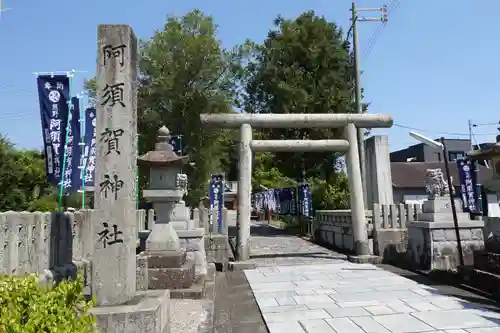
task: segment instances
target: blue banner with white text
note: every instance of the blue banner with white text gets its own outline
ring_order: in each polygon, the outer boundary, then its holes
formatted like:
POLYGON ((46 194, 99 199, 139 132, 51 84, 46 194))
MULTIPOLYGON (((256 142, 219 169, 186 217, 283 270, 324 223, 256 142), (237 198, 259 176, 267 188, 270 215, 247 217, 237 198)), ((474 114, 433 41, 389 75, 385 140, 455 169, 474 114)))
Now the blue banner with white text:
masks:
POLYGON ((169 144, 172 145, 173 149, 173 151, 179 155, 183 155, 182 136, 183 135, 172 135, 169 141, 169 144))
POLYGON ((80 117, 80 110, 79 99, 76 97, 72 97, 69 116, 69 125, 67 134, 66 151, 66 160, 63 184, 64 193, 70 193, 78 191, 81 187, 80 170, 80 158, 81 154, 80 143, 81 138, 80 117))
POLYGON ((280 201, 279 208, 279 214, 282 215, 296 215, 296 189, 294 188, 282 188, 281 190, 280 188, 279 203, 280 201))
POLYGON ((299 212, 301 216, 310 217, 312 217, 312 201, 310 188, 309 184, 301 184, 299 187, 299 196, 298 194, 299 202, 299 212))
POLYGON ((478 204, 477 181, 476 162, 466 158, 466 159, 457 159, 457 165, 459 176, 461 191, 461 196, 463 204, 463 210, 472 213, 479 213, 483 210, 478 204))
POLYGON ((224 205, 224 180, 222 175, 213 175, 210 184, 209 195, 210 209, 216 209, 218 213, 218 220, 212 222, 217 224, 217 228, 219 232, 222 232, 222 212, 224 205))
POLYGON ((62 179, 62 172, 66 134, 66 128, 69 115, 69 87, 70 81, 68 76, 64 75, 39 75, 37 79, 39 102, 42 130, 42 134, 44 145, 45 164, 47 179, 48 183, 59 186, 62 179))
POLYGON ((81 165, 81 172, 83 179, 85 188, 94 186, 95 163, 96 155, 96 108, 86 108, 85 111, 85 117, 84 126, 81 127, 84 129, 84 144, 82 148, 81 165))

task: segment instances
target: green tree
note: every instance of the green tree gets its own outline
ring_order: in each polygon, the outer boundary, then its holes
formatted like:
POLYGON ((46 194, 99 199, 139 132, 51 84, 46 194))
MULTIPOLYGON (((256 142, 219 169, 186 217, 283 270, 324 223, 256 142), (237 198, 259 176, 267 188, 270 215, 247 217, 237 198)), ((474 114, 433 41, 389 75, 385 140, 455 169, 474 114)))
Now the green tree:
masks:
POLYGON ((46 182, 45 166, 43 156, 41 152, 36 150, 24 150, 16 149, 12 143, 5 137, 0 137, 0 211, 14 210, 18 211, 25 210, 51 210, 57 202, 53 199, 44 199, 45 205, 40 204, 33 206, 33 203, 46 194, 51 188, 46 182))
MULTIPOLYGON (((150 40, 140 42, 138 109, 139 154, 142 154, 154 148, 158 128, 165 124, 175 134, 183 134, 183 147, 195 165, 185 169, 189 176, 189 188, 188 203, 194 203, 207 192, 210 173, 220 171, 233 174, 235 170, 235 132, 230 130, 219 130, 202 126, 200 120, 200 113, 221 113, 234 112, 232 106, 238 92, 235 86, 236 73, 242 70, 241 62, 244 58, 246 47, 236 47, 232 50, 224 50, 216 36, 217 28, 212 18, 195 9, 181 17, 169 17, 163 28, 155 33, 150 40)), ((85 85, 91 96, 95 96, 96 80, 88 80, 85 85)), ((141 181, 143 187, 146 182, 146 176, 142 176, 141 181)))
MULTIPOLYGON (((317 16, 312 11, 303 14, 293 20, 286 20, 279 16, 275 21, 275 28, 269 32, 263 44, 257 45, 244 77, 246 92, 244 99, 244 109, 250 113, 273 113, 277 114, 300 113, 351 113, 356 111, 352 96, 354 87, 352 59, 349 42, 344 39, 342 30, 335 24, 317 16)), ((300 180, 303 176, 307 179, 319 178, 338 182, 338 177, 334 176, 337 171, 337 159, 340 154, 324 153, 275 153, 274 166, 284 176, 300 180), (306 174, 302 176, 302 170, 306 170, 306 174)), ((272 129, 262 131, 264 137, 271 139, 331 139, 340 137, 341 133, 338 129, 272 129)))

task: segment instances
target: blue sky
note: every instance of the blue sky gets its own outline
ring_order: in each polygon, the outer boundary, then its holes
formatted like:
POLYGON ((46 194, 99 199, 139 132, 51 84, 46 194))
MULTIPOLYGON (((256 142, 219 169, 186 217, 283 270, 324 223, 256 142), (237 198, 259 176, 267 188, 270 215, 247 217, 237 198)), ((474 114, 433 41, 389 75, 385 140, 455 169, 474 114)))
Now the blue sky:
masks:
MULTIPOLYGON (((394 4, 388 23, 376 40, 371 52, 366 52, 379 23, 362 22, 359 27, 363 87, 366 101, 371 102, 369 113, 391 113, 396 124, 422 129, 423 134, 434 137, 468 138, 468 119, 479 124, 498 123, 498 98, 500 91, 500 38, 500 27, 497 14, 500 10, 500 0, 469 1, 433 0, 387 0, 386 4, 394 4)), ((219 37, 226 48, 248 39, 262 41, 277 14, 290 18, 312 9, 348 30, 351 0, 275 0, 233 1, 223 0, 209 1, 195 0, 173 1, 148 0, 144 1, 116 0, 4 0, 4 6, 13 9, 3 13, 0 22, 0 133, 5 134, 20 147, 40 148, 42 141, 35 78, 32 72, 77 70, 89 72, 76 74, 74 92, 81 91, 84 77, 92 77, 95 71, 97 24, 130 24, 140 38, 147 38, 163 26, 167 14, 181 15, 190 10, 197 8, 213 16, 219 27, 219 37)), ((416 143, 408 135, 408 130, 400 127, 375 131, 388 134, 392 151, 416 143)), ((488 125, 474 128, 478 142, 493 141, 497 126, 488 125)), ((358 7, 378 7, 385 3, 377 0, 358 0, 358 7)))

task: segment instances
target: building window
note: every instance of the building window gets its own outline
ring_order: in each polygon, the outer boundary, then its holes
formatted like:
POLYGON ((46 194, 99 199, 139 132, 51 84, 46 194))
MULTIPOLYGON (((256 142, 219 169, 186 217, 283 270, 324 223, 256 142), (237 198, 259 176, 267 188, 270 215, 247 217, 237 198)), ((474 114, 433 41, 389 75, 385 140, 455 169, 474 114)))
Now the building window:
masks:
POLYGON ((449 161, 456 161, 456 160, 465 158, 465 152, 463 151, 449 151, 449 161))
POLYGON ((438 162, 441 162, 441 153, 437 152, 439 153, 434 153, 438 156, 437 157, 438 162))

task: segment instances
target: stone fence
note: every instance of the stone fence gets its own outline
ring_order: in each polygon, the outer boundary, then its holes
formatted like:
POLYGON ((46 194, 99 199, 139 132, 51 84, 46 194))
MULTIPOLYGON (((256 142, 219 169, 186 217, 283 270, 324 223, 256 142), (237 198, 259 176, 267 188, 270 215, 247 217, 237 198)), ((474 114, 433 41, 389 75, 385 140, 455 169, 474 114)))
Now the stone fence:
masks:
MULTIPOLYGON (((91 257, 93 249, 92 238, 93 234, 91 222, 93 210, 81 210, 73 213, 69 212, 63 213, 39 212, 16 212, 10 211, 0 213, 0 262, 0 274, 19 275, 35 272, 41 273, 48 269, 69 264, 75 261, 87 260, 91 257)), ((155 217, 151 209, 147 215, 145 210, 136 210, 137 231, 146 229, 146 215, 150 220, 155 217)))
MULTIPOLYGON (((94 245, 92 241, 93 231, 91 221, 94 210, 80 210, 75 212, 56 213, 50 212, 0 212, 0 274, 15 275, 22 275, 28 273, 47 273, 68 275, 67 269, 72 270, 81 263, 90 262, 94 245)), ((136 210, 137 246, 143 248, 148 235, 155 221, 155 210, 136 210)), ((200 214, 198 209, 194 209, 194 219, 191 223, 204 228, 207 234, 210 232, 217 233, 216 229, 210 230, 208 220, 217 221, 217 214, 215 210, 209 215, 207 210, 202 210, 200 214)), ((223 233, 227 233, 227 211, 224 210, 223 233)))
MULTIPOLYGON (((366 230, 368 237, 371 254, 383 256, 390 256, 389 252, 393 254, 394 248, 404 247, 406 250, 407 236, 406 223, 416 220, 416 214, 421 211, 421 205, 401 204, 386 205, 374 204, 371 210, 366 210, 366 217, 367 221, 366 230)), ((344 251, 353 251, 353 240, 352 229, 351 210, 317 210, 315 216, 315 233, 318 241, 322 243, 344 251)))

